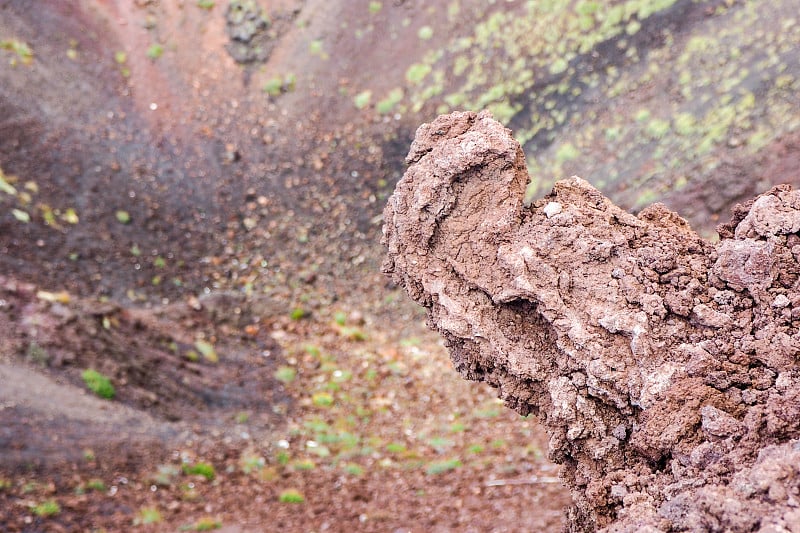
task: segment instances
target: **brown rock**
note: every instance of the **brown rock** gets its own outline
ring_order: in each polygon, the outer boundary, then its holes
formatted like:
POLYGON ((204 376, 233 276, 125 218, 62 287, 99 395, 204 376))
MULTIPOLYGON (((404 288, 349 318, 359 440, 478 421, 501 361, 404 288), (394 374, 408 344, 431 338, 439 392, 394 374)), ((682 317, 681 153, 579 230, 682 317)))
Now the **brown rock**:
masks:
POLYGON ((798 302, 796 234, 800 227, 800 194, 783 185, 736 209, 732 222, 720 228, 721 241, 715 245, 701 239, 679 216, 658 203, 635 216, 618 208, 587 182, 577 177, 558 182, 548 196, 525 208, 523 198, 528 176, 521 148, 508 131, 484 112, 448 114, 420 127, 406 162, 411 164, 385 209, 384 242, 389 251, 383 270, 428 311, 429 325, 443 335, 456 368, 466 379, 485 381, 496 387, 507 405, 524 414, 535 412, 550 435, 550 458, 564 465, 563 476, 573 495, 570 531, 761 530, 784 531, 796 523, 799 485, 800 392, 800 334, 791 323, 793 302, 798 302))

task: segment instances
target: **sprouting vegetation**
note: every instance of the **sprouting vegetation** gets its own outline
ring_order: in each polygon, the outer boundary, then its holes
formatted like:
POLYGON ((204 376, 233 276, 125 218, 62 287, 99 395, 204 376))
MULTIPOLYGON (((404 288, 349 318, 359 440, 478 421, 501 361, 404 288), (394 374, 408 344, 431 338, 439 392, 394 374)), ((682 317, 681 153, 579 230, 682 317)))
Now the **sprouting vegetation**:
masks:
POLYGON ((278 380, 284 383, 291 383, 295 378, 297 374, 296 369, 290 366, 280 366, 276 371, 273 376, 278 380))
POLYGON ((293 91, 296 85, 296 76, 290 73, 283 76, 279 76, 277 75, 270 78, 265 82, 262 88, 264 92, 271 96, 276 96, 293 91))
POLYGON ((27 43, 16 39, 5 39, 0 41, 0 50, 7 50, 12 52, 17 56, 11 58, 9 62, 11 66, 15 66, 19 63, 25 65, 29 65, 33 62, 34 56, 33 51, 27 43))
POLYGON ((222 523, 221 521, 211 517, 202 517, 192 524, 181 528, 182 530, 197 531, 210 531, 222 528, 222 523))
POLYGON ((37 516, 46 518, 59 514, 61 510, 59 503, 54 500, 47 500, 36 505, 32 507, 32 512, 37 516))
POLYGON ((450 471, 462 466, 462 462, 458 459, 447 459, 449 460, 437 461, 431 462, 427 467, 425 472, 429 475, 435 475, 450 471))
MULTIPOLYGON (((762 32, 764 15, 757 2, 720 5, 686 35, 673 35, 663 21, 669 21, 675 0, 652 2, 625 0, 604 3, 585 0, 577 2, 524 2, 510 9, 475 11, 479 24, 452 34, 443 46, 425 51, 405 72, 406 87, 375 104, 379 113, 422 111, 441 113, 456 109, 489 109, 501 121, 513 125, 517 139, 526 147, 532 181, 526 198, 542 195, 556 180, 576 171, 602 188, 624 180, 634 197, 647 187, 650 197, 685 186, 687 180, 702 178, 675 169, 693 168, 708 171, 720 164, 718 151, 728 146, 753 153, 782 134, 797 129, 796 120, 782 121, 797 100, 800 72, 796 51, 790 44, 800 40, 800 28, 789 9, 781 29, 762 32), (625 96, 643 87, 656 87, 654 94, 668 94, 674 82, 677 97, 664 102, 644 100, 631 107, 625 96), (764 115, 770 127, 754 127, 764 115), (777 80, 773 85, 761 83, 766 79, 777 80), (763 86, 757 99, 753 90, 763 86)), ((454 21, 463 8, 454 2, 449 17, 454 21)), ((423 27, 417 33, 422 40, 433 36, 423 27)))
POLYGON ((391 113, 402 100, 404 96, 404 92, 402 88, 397 87, 397 88, 391 90, 385 98, 379 101, 376 105, 376 111, 381 114, 386 114, 391 113))
POLYGON ((201 476, 209 481, 213 481, 216 476, 216 472, 212 464, 202 462, 191 464, 184 464, 182 467, 184 474, 201 476))
POLYGON ((198 339, 195 343, 195 347, 202 357, 207 361, 211 363, 215 363, 219 362, 219 357, 215 348, 211 343, 203 339, 198 339))
POLYGON ((162 516, 160 512, 157 507, 144 507, 139 510, 134 521, 134 525, 147 525, 160 523, 162 520, 162 516))
POLYGON ((164 49, 163 44, 155 43, 148 47, 146 54, 149 59, 155 60, 159 59, 164 53, 164 49))
POLYGON ((369 105, 372 95, 372 90, 366 90, 357 94, 353 100, 354 104, 357 109, 362 109, 368 105, 369 105))
POLYGON ((434 33, 433 29, 429 26, 425 25, 427 26, 422 26, 418 31, 418 37, 423 40, 428 40, 432 38, 434 33))
POLYGON ((96 479, 91 479, 85 483, 86 489, 89 490, 98 491, 102 492, 106 490, 106 485, 102 480, 94 478, 96 479))
POLYGON ((279 501, 283 503, 304 503, 305 499, 304 495, 299 491, 295 489, 288 489, 281 492, 279 496, 279 501))
POLYGON ((93 369, 86 369, 81 375, 86 386, 95 394, 101 398, 106 399, 112 399, 115 397, 116 391, 113 385, 108 377, 93 369))

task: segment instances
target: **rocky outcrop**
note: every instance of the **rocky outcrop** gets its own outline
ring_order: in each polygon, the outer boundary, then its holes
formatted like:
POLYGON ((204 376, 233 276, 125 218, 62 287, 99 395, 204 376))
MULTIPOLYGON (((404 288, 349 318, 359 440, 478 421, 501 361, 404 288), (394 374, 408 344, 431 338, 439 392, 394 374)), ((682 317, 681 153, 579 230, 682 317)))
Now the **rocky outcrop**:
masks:
POLYGON ((719 228, 719 243, 704 241, 676 214, 656 203, 635 216, 618 208, 584 180, 575 177, 559 182, 548 196, 524 207, 523 196, 528 177, 522 150, 509 131, 485 113, 452 113, 420 127, 406 161, 411 164, 385 209, 384 244, 389 248, 384 270, 428 311, 429 325, 443 335, 456 368, 467 379, 484 381, 496 387, 507 405, 524 414, 535 413, 550 435, 550 458, 563 465, 563 476, 574 498, 569 528, 574 531, 800 531, 800 331, 800 193, 782 185, 736 209, 731 222, 719 228))

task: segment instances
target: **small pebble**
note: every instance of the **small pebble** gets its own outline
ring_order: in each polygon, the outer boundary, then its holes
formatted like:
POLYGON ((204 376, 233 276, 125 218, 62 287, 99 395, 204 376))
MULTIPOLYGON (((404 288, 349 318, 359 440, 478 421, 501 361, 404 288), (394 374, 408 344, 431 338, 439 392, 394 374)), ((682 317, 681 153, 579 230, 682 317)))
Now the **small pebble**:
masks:
POLYGON ((779 294, 774 300, 771 307, 778 308, 783 308, 789 305, 790 302, 787 296, 783 294, 779 294))
POLYGON ((547 218, 551 218, 553 216, 562 212, 562 205, 557 202, 550 202, 542 209, 547 218))

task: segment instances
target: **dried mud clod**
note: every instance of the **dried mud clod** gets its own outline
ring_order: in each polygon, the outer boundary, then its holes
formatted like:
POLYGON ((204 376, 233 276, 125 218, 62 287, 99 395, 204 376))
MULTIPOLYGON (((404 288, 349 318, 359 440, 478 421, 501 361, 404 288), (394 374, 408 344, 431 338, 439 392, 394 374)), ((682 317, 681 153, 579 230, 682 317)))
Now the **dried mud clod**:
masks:
POLYGON ((721 242, 713 244, 700 238, 679 215, 656 203, 635 216, 620 209, 585 181, 575 177, 557 183, 549 195, 525 208, 523 198, 528 177, 521 149, 509 131, 485 113, 451 113, 419 128, 406 162, 411 164, 385 209, 384 243, 389 249, 384 271, 428 311, 429 325, 443 335, 455 366, 464 378, 491 383, 509 406, 524 414, 535 413, 550 435, 550 458, 564 465, 563 476, 575 499, 568 527, 575 532, 602 529, 610 531, 800 531, 800 370, 797 359, 800 348, 800 192, 782 185, 737 208, 730 224, 720 227, 721 242))

